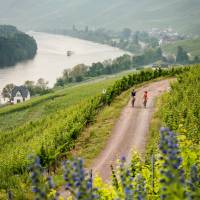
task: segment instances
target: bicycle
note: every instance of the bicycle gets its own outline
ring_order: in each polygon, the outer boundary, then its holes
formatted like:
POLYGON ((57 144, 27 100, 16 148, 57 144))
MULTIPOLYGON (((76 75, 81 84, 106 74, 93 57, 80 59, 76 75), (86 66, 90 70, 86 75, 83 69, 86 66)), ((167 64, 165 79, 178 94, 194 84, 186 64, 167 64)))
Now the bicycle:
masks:
POLYGON ((135 97, 133 97, 131 103, 132 103, 132 107, 134 107, 135 101, 136 100, 135 97))
POLYGON ((145 108, 146 108, 148 97, 148 92, 146 90, 144 93, 144 98, 143 96, 144 99, 143 104, 145 108))
POLYGON ((147 99, 144 99, 144 100, 143 104, 146 109, 147 102, 147 99))

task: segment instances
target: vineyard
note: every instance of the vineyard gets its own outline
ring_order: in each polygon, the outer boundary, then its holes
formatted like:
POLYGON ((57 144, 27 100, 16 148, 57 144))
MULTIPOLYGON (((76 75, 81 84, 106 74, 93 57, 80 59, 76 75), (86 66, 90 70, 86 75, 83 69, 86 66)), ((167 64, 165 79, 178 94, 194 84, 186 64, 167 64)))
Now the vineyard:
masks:
POLYGON ((119 77, 109 78, 105 80, 94 83, 86 83, 65 88, 56 90, 49 94, 32 98, 30 101, 25 102, 22 104, 18 104, 4 107, 0 108, 0 130, 5 130, 16 127, 21 126, 28 122, 35 121, 48 115, 56 112, 61 109, 69 107, 76 104, 82 100, 87 99, 87 98, 100 93, 103 89, 108 87, 114 83, 118 79, 122 76, 120 75, 119 77))
MULTIPOLYGON (((199 121, 200 111, 199 106, 200 98, 199 94, 200 90, 200 70, 199 65, 191 67, 189 71, 178 75, 178 81, 172 84, 172 90, 163 96, 161 109, 160 111, 162 124, 170 128, 161 127, 159 135, 157 132, 157 143, 154 150, 145 162, 141 161, 137 153, 133 153, 133 157, 130 164, 126 164, 126 158, 121 158, 115 171, 111 166, 112 172, 112 177, 110 185, 103 183, 100 177, 93 177, 91 172, 86 172, 83 167, 83 161, 80 159, 74 159, 63 163, 64 174, 64 178, 66 186, 66 190, 70 191, 72 196, 68 199, 81 199, 79 200, 93 199, 104 200, 124 199, 128 200, 137 199, 143 199, 188 200, 192 199, 196 200, 200 199, 200 164, 199 159, 200 155, 199 132, 200 125, 199 121)), ((33 188, 33 192, 36 198, 41 199, 65 199, 55 189, 52 177, 48 177, 44 188, 44 183, 45 179, 42 175, 41 159, 35 158, 30 168, 31 172, 31 177, 33 188)))
MULTIPOLYGON (((110 105, 114 98, 121 94, 124 91, 137 84, 163 76, 172 76, 177 75, 189 70, 189 66, 184 68, 172 68, 168 70, 163 70, 159 69, 155 70, 147 70, 132 74, 124 77, 107 87, 106 93, 93 94, 82 100, 73 105, 64 107, 64 106, 60 106, 59 102, 56 102, 56 98, 61 98, 64 105, 64 94, 58 97, 55 97, 55 101, 50 99, 47 105, 51 106, 51 103, 59 108, 53 113, 50 111, 40 115, 37 120, 30 120, 24 124, 16 123, 17 125, 7 128, 1 129, 0 138, 0 190, 5 191, 9 191, 14 188, 19 189, 18 193, 24 189, 25 185, 29 183, 27 176, 27 170, 30 163, 28 156, 33 155, 38 155, 41 160, 41 165, 48 170, 53 166, 55 167, 60 159, 67 158, 67 152, 73 148, 76 140, 78 138, 85 126, 91 122, 96 114, 106 105, 110 105), (21 181, 23 178, 24 182, 21 181)), ((0 118, 6 115, 6 110, 7 109, 7 114, 16 114, 15 110, 12 112, 9 108, 3 108, 0 118)), ((25 118, 26 114, 26 108, 20 106, 13 109, 22 110, 25 118)), ((36 103, 33 107, 40 105, 36 103)), ((27 108, 32 108, 29 104, 28 105, 27 108)))

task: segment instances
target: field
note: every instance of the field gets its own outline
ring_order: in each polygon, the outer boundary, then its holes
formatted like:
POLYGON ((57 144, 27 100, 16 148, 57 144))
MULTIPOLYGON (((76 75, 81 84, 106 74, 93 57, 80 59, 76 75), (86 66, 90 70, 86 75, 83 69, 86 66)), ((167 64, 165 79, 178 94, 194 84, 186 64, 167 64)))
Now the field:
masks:
MULTIPOLYGON (((176 74, 182 73, 183 69, 179 68, 175 69, 173 68, 168 70, 146 70, 139 73, 133 73, 120 79, 116 77, 98 82, 94 82, 57 91, 53 94, 49 94, 45 96, 36 98, 24 104, 20 104, 15 106, 11 106, 5 107, 0 110, 1 119, 0 142, 0 188, 6 190, 18 187, 21 189, 28 184, 27 179, 28 178, 22 179, 22 175, 26 177, 27 168, 30 162, 27 156, 37 154, 41 159, 42 164, 46 169, 50 170, 52 166, 57 167, 58 160, 66 158, 68 151, 74 148, 76 139, 78 138, 85 127, 92 122, 99 111, 107 105, 110 105, 116 97, 134 85, 157 78, 161 76, 172 76, 176 74), (103 88, 107 88, 107 92, 103 95, 102 93, 103 88)), ((24 194, 19 192, 16 194, 24 194)))
POLYGON ((133 72, 133 70, 128 70, 115 75, 107 76, 101 76, 100 78, 92 79, 86 82, 79 84, 75 84, 64 87, 66 88, 55 89, 52 93, 45 95, 32 98, 30 101, 25 102, 22 104, 13 105, 0 108, 0 131, 7 130, 22 125, 31 121, 32 122, 36 121, 41 118, 54 113, 58 111, 76 104, 83 100, 101 93, 104 89, 112 85, 115 81, 119 79, 123 76, 127 75, 133 72))
POLYGON ((80 85, 74 86, 64 89, 57 90, 53 93, 38 97, 33 98, 29 101, 22 104, 11 106, 4 107, 0 109, 0 130, 7 130, 11 128, 22 125, 31 121, 33 122, 37 120, 59 111, 60 110, 64 109, 76 104, 81 101, 94 95, 101 93, 101 91, 114 83, 117 78, 111 78, 106 80, 105 80, 94 83, 87 83, 80 85))
POLYGON ((192 57, 196 56, 200 56, 200 40, 198 37, 198 39, 182 40, 175 42, 165 45, 162 46, 162 47, 164 51, 164 52, 174 54, 176 55, 177 49, 178 46, 182 46, 186 51, 192 55, 192 57))
MULTIPOLYGON (((118 168, 112 171, 111 181, 107 184, 103 183, 100 177, 95 177, 85 171, 83 167, 83 161, 79 159, 68 160, 64 166, 64 174, 66 187, 71 193, 74 199, 96 199, 101 200, 108 199, 112 200, 117 199, 153 199, 157 200, 161 199, 168 200, 174 199, 179 200, 186 200, 190 199, 195 200, 199 199, 200 195, 200 176, 199 131, 200 125, 199 121, 200 107, 199 102, 200 82, 199 84, 200 70, 199 65, 191 67, 187 72, 179 74, 176 81, 172 84, 170 92, 163 95, 158 101, 157 113, 153 118, 158 122, 152 121, 155 133, 149 140, 151 148, 146 150, 148 155, 145 161, 140 159, 136 152, 134 153, 130 164, 126 163, 126 158, 122 157, 118 162, 118 168)), ((55 197, 56 192, 51 179, 51 187, 44 192, 45 197, 51 195, 55 197), (54 193, 51 192, 52 186, 54 193)), ((32 168, 32 174, 36 174, 41 168, 40 164, 37 159, 32 168)), ((35 193, 35 197, 40 196, 40 191, 42 182, 36 183, 33 182, 33 186, 38 190, 35 193)), ((31 180, 42 180, 43 174, 37 173, 31 180)))
MULTIPOLYGON (((52 93, 39 97, 32 98, 31 100, 21 104, 10 106, 2 107, 0 110, 0 141, 1 139, 0 157, 1 161, 0 178, 1 179, 0 188, 5 188, 11 183, 4 178, 8 175, 5 170, 1 166, 8 166, 5 168, 10 169, 14 167, 14 166, 11 167, 10 163, 14 163, 19 166, 15 160, 19 161, 26 160, 28 154, 24 154, 27 150, 30 154, 35 147, 39 152, 40 146, 38 146, 38 142, 43 138, 43 142, 45 139, 41 134, 47 127, 47 125, 50 129, 50 121, 58 127, 57 122, 63 120, 59 118, 62 118, 66 111, 68 114, 78 103, 79 105, 83 102, 98 94, 101 94, 102 90, 112 85, 115 81, 121 77, 121 75, 117 75, 116 77, 106 78, 102 80, 98 80, 69 87, 62 89, 56 90, 52 93), (62 111, 63 115, 59 117, 59 115, 62 111), (7 160, 8 155, 13 155, 8 158, 7 160), (2 163, 2 159, 4 160, 2 163), (5 182, 2 180, 6 180, 5 182)), ((12 179, 13 184, 15 184, 15 180, 12 179)), ((18 170, 24 170, 18 168, 18 170)))

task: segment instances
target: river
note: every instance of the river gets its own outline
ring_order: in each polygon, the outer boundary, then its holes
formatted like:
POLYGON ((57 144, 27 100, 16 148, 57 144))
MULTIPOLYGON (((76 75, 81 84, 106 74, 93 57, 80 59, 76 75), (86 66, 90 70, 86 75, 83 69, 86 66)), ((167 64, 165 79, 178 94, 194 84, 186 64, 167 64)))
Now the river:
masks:
POLYGON ((124 54, 125 52, 119 49, 108 46, 95 43, 66 36, 49 34, 45 33, 37 32, 33 32, 31 31, 27 33, 34 37, 37 42, 38 48, 37 54, 34 59, 25 62, 21 62, 11 67, 0 69, 0 91, 7 83, 13 83, 17 85, 21 85, 27 80, 37 81, 39 78, 43 78, 49 82, 49 86, 52 87, 58 77, 62 75, 63 70, 74 66, 82 63, 88 65, 94 62, 107 60, 108 59, 113 59, 119 56, 124 54), (70 50, 75 53, 68 58, 66 51, 70 50))

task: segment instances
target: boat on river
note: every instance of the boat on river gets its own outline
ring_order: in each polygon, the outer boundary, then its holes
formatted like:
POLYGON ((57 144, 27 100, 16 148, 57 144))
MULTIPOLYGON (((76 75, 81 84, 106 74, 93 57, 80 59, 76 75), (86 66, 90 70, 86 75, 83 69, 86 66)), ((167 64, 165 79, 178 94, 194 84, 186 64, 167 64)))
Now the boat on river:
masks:
POLYGON ((68 57, 72 55, 73 53, 74 52, 69 50, 68 49, 67 54, 68 57))

